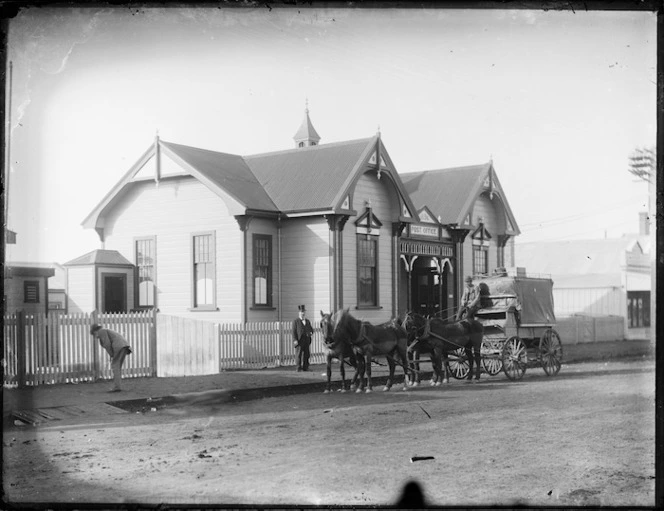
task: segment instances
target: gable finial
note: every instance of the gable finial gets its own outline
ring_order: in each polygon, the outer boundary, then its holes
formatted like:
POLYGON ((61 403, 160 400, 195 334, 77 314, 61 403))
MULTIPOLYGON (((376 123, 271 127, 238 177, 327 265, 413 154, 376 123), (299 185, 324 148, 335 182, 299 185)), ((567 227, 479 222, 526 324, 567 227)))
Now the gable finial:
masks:
POLYGON ((380 125, 378 125, 377 128, 377 136, 380 137, 381 135, 380 125))
POLYGON ((305 113, 307 114, 309 113, 308 102, 308 97, 305 97, 305 113))

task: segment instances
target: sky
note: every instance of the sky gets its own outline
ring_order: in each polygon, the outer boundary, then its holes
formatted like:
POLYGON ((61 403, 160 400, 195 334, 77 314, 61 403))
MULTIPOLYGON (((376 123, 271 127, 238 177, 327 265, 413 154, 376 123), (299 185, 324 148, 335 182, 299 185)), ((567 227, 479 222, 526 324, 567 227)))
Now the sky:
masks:
POLYGON ((398 173, 402 173, 492 162, 521 231, 516 244, 528 242, 615 237, 638 231, 638 213, 648 208, 648 185, 628 173, 628 156, 634 148, 656 145, 656 14, 648 12, 506 10, 257 8, 66 8, 27 8, 9 22, 8 59, 12 66, 9 152, 10 164, 7 225, 17 233, 17 244, 7 246, 7 261, 64 263, 102 246, 95 232, 80 224, 153 142, 157 133, 162 140, 228 153, 246 155, 295 148, 293 137, 302 122, 306 103, 322 144, 369 137, 379 132, 398 173))

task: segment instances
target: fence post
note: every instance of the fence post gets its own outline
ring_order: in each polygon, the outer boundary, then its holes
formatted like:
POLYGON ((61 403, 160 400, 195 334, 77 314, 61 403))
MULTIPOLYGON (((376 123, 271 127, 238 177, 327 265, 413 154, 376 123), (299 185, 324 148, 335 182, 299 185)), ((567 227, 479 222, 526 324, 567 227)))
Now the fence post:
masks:
POLYGON ((19 387, 25 387, 26 371, 26 357, 25 334, 26 325, 25 322, 25 314, 23 310, 19 310, 16 315, 16 331, 17 339, 16 337, 17 371, 17 382, 19 387))
POLYGON ((278 332, 278 356, 279 366, 283 366, 284 355, 283 350, 283 330, 281 324, 282 323, 278 321, 276 324, 278 332))
POLYGON ((151 355, 150 360, 151 372, 151 376, 157 376, 157 314, 157 309, 153 307, 152 312, 152 324, 150 330, 150 351, 151 355))
MULTIPOLYGON (((93 381, 96 382, 100 379, 99 371, 99 364, 98 357, 97 344, 95 338, 91 336, 92 342, 93 372, 93 381)), ((92 325, 97 323, 97 311, 93 310, 90 314, 90 321, 87 327, 87 332, 88 336, 92 326, 92 325)))

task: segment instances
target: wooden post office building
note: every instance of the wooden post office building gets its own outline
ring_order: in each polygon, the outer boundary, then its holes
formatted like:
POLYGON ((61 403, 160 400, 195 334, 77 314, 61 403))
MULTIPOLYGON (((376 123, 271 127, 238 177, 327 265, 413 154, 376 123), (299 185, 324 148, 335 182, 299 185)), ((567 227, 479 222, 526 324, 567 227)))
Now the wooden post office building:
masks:
POLYGON ((84 220, 83 227, 95 229, 101 241, 101 249, 79 261, 120 261, 122 265, 94 273, 87 291, 80 281, 68 290, 96 294, 83 300, 69 296, 70 312, 77 312, 72 304, 81 303, 108 313, 120 303, 125 310, 157 307, 160 312, 219 322, 244 322, 290 320, 297 315, 297 304, 306 304, 311 315, 347 307, 358 317, 378 323, 409 310, 431 313, 452 310, 459 299, 465 274, 490 273, 497 267, 513 266, 513 237, 520 233, 492 164, 399 175, 379 134, 364 139, 322 144, 306 110, 292 150, 242 156, 175 144, 158 138, 84 220), (102 293, 112 288, 107 301, 102 293), (127 273, 127 262, 134 268, 127 273))

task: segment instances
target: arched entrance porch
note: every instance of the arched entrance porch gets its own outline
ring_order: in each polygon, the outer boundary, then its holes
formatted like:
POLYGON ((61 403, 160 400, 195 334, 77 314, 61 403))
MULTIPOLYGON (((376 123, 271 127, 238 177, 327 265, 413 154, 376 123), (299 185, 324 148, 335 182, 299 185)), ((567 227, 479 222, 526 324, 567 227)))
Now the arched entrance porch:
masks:
POLYGON ((453 318, 455 311, 455 286, 453 265, 450 259, 432 256, 418 255, 407 255, 401 254, 403 265, 402 270, 405 274, 406 310, 424 315, 435 316, 445 319, 453 318))

